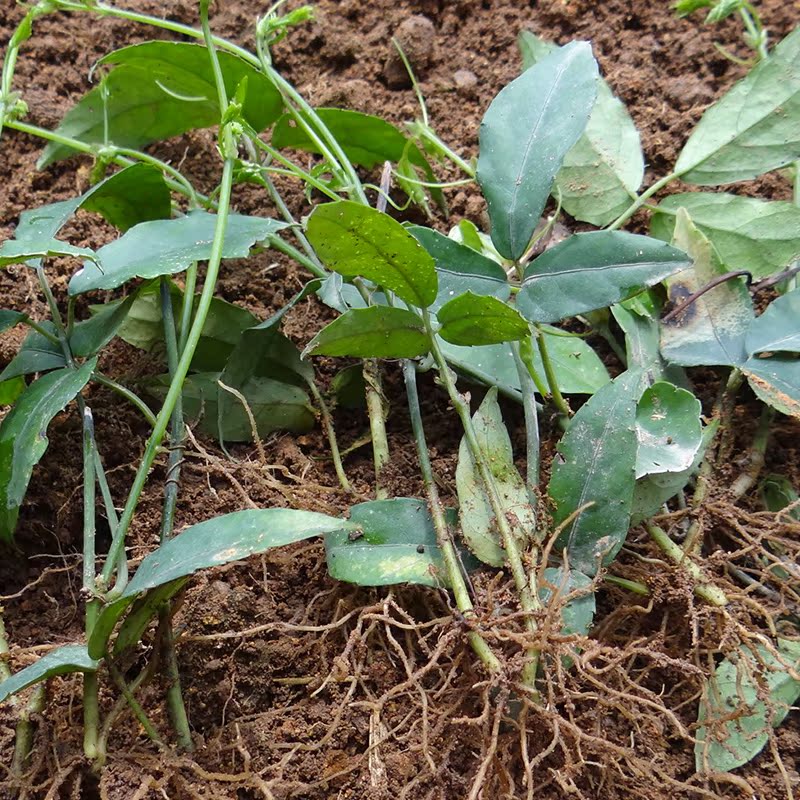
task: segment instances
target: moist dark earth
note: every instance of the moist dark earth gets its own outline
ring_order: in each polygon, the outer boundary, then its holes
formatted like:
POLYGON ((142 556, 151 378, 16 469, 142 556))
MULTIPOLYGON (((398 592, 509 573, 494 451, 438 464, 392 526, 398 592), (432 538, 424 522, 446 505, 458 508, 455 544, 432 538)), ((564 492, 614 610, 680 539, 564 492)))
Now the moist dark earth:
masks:
MULTIPOLYGON (((175 619, 180 667, 196 750, 191 755, 155 748, 130 715, 121 715, 108 742, 108 764, 98 777, 82 759, 79 678, 52 679, 25 782, 14 784, 6 770, 0 771, 0 798, 370 798, 649 798, 786 798, 799 791, 800 726, 792 714, 760 756, 733 775, 709 781, 695 777, 691 736, 702 679, 714 653, 725 652, 738 630, 767 631, 764 613, 739 602, 729 620, 691 600, 691 591, 635 530, 631 540, 650 560, 623 555, 619 572, 650 586, 650 599, 600 585, 596 621, 581 670, 550 683, 541 707, 521 715, 512 702, 501 720, 503 691, 489 686, 464 641, 464 628, 443 593, 402 587, 369 591, 335 583, 327 577, 322 546, 314 541, 199 575, 189 585, 175 619), (526 730, 530 779, 521 755, 520 730, 526 730)), ((452 149, 468 158, 476 153, 478 124, 493 95, 520 71, 516 37, 523 28, 559 42, 589 39, 607 80, 627 106, 640 132, 648 166, 645 186, 667 173, 703 111, 746 72, 714 48, 715 41, 744 58, 748 55, 735 19, 710 29, 697 18, 678 20, 667 2, 525 2, 320 0, 314 22, 297 29, 276 48, 276 65, 314 104, 354 108, 403 124, 419 114, 414 94, 398 71, 390 38, 398 33, 415 63, 433 127, 452 149)), ((1 553, 0 584, 13 670, 27 665, 49 648, 82 637, 80 422, 69 409, 52 424, 48 452, 34 473, 15 548, 1 553)), ((278 435, 264 442, 264 462, 254 446, 233 446, 230 459, 212 442, 199 437, 186 454, 177 513, 177 528, 240 508, 283 506, 337 513, 373 495, 369 447, 356 448, 345 460, 357 497, 340 491, 321 431, 303 436, 278 435)), ((61 14, 41 19, 19 59, 15 83, 30 108, 28 122, 51 128, 88 88, 91 64, 112 49, 165 34, 118 20, 61 14)), ((79 157, 36 171, 41 141, 7 130, 0 141, 0 241, 11 235, 21 211, 71 196, 88 188, 90 162, 79 157)), ((704 520, 711 544, 738 530, 757 536, 772 525, 752 497, 733 509, 723 497, 754 431, 759 405, 744 391, 729 419, 731 457, 715 471, 704 520)), ((264 318, 290 298, 307 278, 299 267, 273 252, 223 264, 218 294, 264 318)), ((149 430, 139 415, 98 385, 88 389, 100 444, 118 504, 128 490, 149 430)), ((387 372, 391 461, 387 478, 393 496, 423 496, 399 373, 391 366, 387 372)), ((445 496, 452 499, 459 433, 437 387, 430 378, 421 384, 433 464, 445 496)), ((151 152, 178 166, 201 190, 214 188, 220 171, 213 133, 206 130, 155 146, 151 152)), ((132 528, 130 554, 135 563, 156 545, 165 469, 158 461, 132 528)), ((252 48, 255 20, 267 7, 252 0, 236 0, 211 7, 215 33, 252 48)), ((0 304, 45 319, 46 307, 25 267, 0 272, 0 304)), ((101 370, 130 385, 159 369, 148 355, 115 341, 101 357, 101 370)), ((780 417, 768 451, 766 469, 797 479, 798 426, 780 417)), ((473 186, 446 190, 452 218, 433 221, 444 230, 463 216, 485 227, 484 203, 473 186)), ((331 316, 312 299, 292 311, 285 331, 302 346, 331 316)), ((62 234, 74 245, 99 246, 113 234, 99 218, 81 212, 62 234)), ((798 4, 771 0, 758 6, 775 43, 798 22, 798 4)), ((192 1, 126 2, 125 7, 197 25, 197 9, 192 1)), ((506 576, 488 572, 476 576, 477 591, 496 611, 514 607, 506 576)), ((163 684, 157 678, 141 692, 140 702, 169 743, 163 684)), ((368 427, 362 412, 337 411, 336 426, 344 448, 362 438, 368 427)), ((791 198, 787 179, 774 175, 733 189, 772 199, 791 198)), ((238 187, 233 202, 242 213, 272 214, 269 201, 251 187, 238 187)), ((0 767, 12 761, 15 710, 0 709, 0 767)), ((24 11, 9 0, 0 0, 0 42, 4 47, 24 11)), ((60 301, 75 263, 62 261, 49 272, 60 301)), ((696 385, 708 413, 717 389, 718 376, 709 371, 696 385)), ((710 546, 706 567, 725 586, 724 552, 710 546)), ((22 333, 0 335, 0 368, 12 358, 22 333)), ((147 643, 125 668, 132 679, 152 655, 147 643)), ((281 185, 293 208, 302 214, 303 192, 288 182, 281 185)), ((521 412, 509 405, 503 409, 520 443, 521 412)), ((545 462, 553 455, 555 427, 546 423, 545 462)), ((335 364, 320 362, 323 384, 334 374, 335 364)), ((102 700, 106 712, 117 698, 107 685, 102 700)), ((646 230, 646 215, 640 214, 630 229, 646 230)), ((590 340, 617 370, 601 341, 590 340)), ((518 649, 508 644, 510 667, 518 649)), ((459 177, 442 167, 442 179, 459 177)))

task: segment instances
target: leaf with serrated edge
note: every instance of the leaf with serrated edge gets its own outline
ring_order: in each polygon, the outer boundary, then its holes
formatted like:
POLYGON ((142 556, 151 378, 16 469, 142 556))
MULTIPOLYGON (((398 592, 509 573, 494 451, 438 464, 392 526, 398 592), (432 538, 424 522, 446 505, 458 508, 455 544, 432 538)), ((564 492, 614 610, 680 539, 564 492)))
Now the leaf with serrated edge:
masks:
POLYGON ((233 562, 282 546, 343 528, 350 529, 356 526, 339 518, 315 512, 287 509, 251 509, 229 513, 194 525, 167 541, 143 559, 118 601, 104 608, 96 625, 97 633, 90 636, 89 653, 99 658, 105 651, 105 645, 116 621, 130 604, 144 592, 191 575, 203 569, 233 562))
POLYGON ((670 275, 689 266, 690 260, 683 252, 662 242, 645 236, 615 231, 600 231, 577 234, 547 250, 527 266, 516 304, 521 314, 532 322, 552 322, 588 311, 603 308, 626 298, 639 289, 654 285, 670 275))
POLYGON ((48 374, 31 383, 17 400, 13 408, 0 424, 0 539, 10 540, 13 535, 20 507, 24 499, 33 469, 44 454, 48 446, 46 431, 51 421, 83 388, 90 378, 97 360, 93 358, 78 369, 67 368, 48 374))
POLYGON ((796 29, 783 40, 740 81, 736 84, 715 104, 706 111, 681 152, 674 170, 685 182, 703 185, 719 185, 749 179, 794 162, 800 155, 800 30, 796 29))
POLYGON ((556 527, 576 512, 576 516, 559 535, 554 548, 556 554, 566 549, 569 565, 591 576, 595 574, 601 561, 609 563, 622 546, 628 533, 635 480, 637 445, 635 423, 637 403, 642 391, 643 376, 641 370, 629 370, 602 388, 576 413, 558 447, 558 454, 554 460, 548 493, 555 506, 553 522, 556 527))
POLYGON ((699 726, 695 751, 696 768, 699 773, 728 772, 750 761, 760 752, 770 738, 770 726, 777 727, 785 719, 789 710, 800 696, 800 681, 795 680, 787 670, 784 662, 788 662, 796 672, 800 667, 800 642, 779 638, 778 645, 779 659, 765 647, 758 645, 755 651, 744 645, 738 649, 736 662, 729 657, 720 662, 713 675, 705 684, 698 715, 699 726), (768 702, 762 699, 764 691, 768 696, 768 702))
POLYGON ((494 98, 481 123, 477 178, 487 201, 493 243, 501 255, 510 259, 521 258, 528 246, 565 155, 582 134, 596 98, 598 67, 587 42, 573 42, 547 56, 508 85, 494 98))
MULTIPOLYGON (((492 388, 473 417, 473 423, 481 452, 488 462, 497 487, 499 497, 514 534, 523 545, 534 535, 536 528, 534 511, 531 505, 526 487, 514 463, 511 442, 497 400, 497 389, 492 388)), ((480 476, 466 441, 462 437, 456 472, 456 485, 459 501, 462 537, 472 552, 482 561, 493 566, 502 566, 505 561, 505 552, 500 539, 495 517, 480 476)))
POLYGON ((468 291, 451 300, 439 309, 437 316, 441 326, 438 334, 444 339, 456 345, 487 345, 519 340, 529 334, 530 327, 528 323, 515 309, 494 297, 477 295, 468 291))
POLYGON ((435 300, 437 292, 437 278, 433 259, 416 239, 399 223, 386 214, 354 201, 338 201, 317 206, 309 217, 307 225, 307 234, 319 257, 330 269, 346 277, 361 276, 395 293, 406 302, 419 307, 427 307, 435 300))
POLYGON ((767 277, 785 268, 800 254, 800 208, 789 202, 767 201, 725 193, 688 193, 668 196, 660 203, 651 220, 651 235, 666 241, 672 241, 677 211, 685 207, 696 227, 710 239, 724 264, 731 270, 746 269, 756 278, 767 277))
POLYGON ((745 342, 747 352, 750 356, 760 353, 771 352, 800 352, 800 289, 796 289, 775 299, 751 325, 747 332, 745 342))
POLYGON ((430 349, 428 336, 422 319, 416 314, 405 309, 382 306, 371 306, 363 309, 351 309, 321 330, 305 348, 303 355, 316 354, 334 356, 351 356, 363 358, 412 358, 427 353, 430 349))
POLYGON ((636 418, 636 428, 638 443, 636 463, 636 478, 659 473, 672 473, 684 471, 691 466, 702 444, 701 403, 691 392, 664 381, 660 381, 647 388, 639 401, 636 418))
POLYGON ((58 675, 80 672, 94 672, 97 668, 100 662, 89 657, 86 645, 71 644, 55 648, 29 666, 15 673, 0 683, 0 702, 4 701, 9 697, 33 685, 58 675))
MULTIPOLYGON (((661 327, 661 349, 664 359, 683 366, 714 365, 741 366, 747 358, 744 344, 746 333, 754 317, 749 293, 743 280, 737 278, 723 283, 706 292, 686 309, 661 327)), ((691 267, 666 280, 670 303, 678 305, 692 294, 726 272, 710 242, 694 224, 686 211, 679 209, 672 243, 687 252, 694 262, 691 267)))

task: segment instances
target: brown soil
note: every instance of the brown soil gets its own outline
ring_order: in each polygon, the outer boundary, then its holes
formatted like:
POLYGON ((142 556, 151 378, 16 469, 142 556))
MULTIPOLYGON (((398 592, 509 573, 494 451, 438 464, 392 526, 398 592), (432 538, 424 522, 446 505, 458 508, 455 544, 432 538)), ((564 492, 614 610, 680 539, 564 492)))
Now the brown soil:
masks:
MULTIPOLYGON (((481 769, 484 800, 492 798, 785 798, 799 787, 800 728, 796 715, 777 730, 772 747, 734 775, 704 782, 694 775, 691 737, 702 677, 712 656, 765 629, 765 613, 741 598, 726 616, 694 603, 678 572, 640 557, 655 557, 644 535, 634 534, 617 571, 651 586, 650 600, 600 585, 598 623, 573 670, 558 670, 558 655, 573 645, 542 634, 552 656, 544 702, 524 716, 497 713, 506 689, 488 686, 442 593, 409 588, 366 590, 336 584, 327 577, 321 545, 304 544, 199 576, 190 584, 177 617, 180 666, 196 748, 191 757, 155 749, 131 717, 123 717, 110 738, 108 766, 98 780, 81 760, 79 679, 53 679, 25 786, 0 785, 0 797, 207 798, 460 798, 469 796, 481 769), (519 731, 526 730, 532 779, 526 785, 519 731)), ((525 27, 554 40, 590 39, 606 77, 628 107, 642 135, 650 182, 668 170, 701 112, 745 72, 716 51, 713 41, 742 53, 739 30, 733 20, 711 30, 672 15, 668 2, 560 0, 319 1, 316 23, 300 29, 276 50, 278 66, 315 104, 343 105, 403 123, 417 114, 414 93, 383 78, 392 35, 409 16, 422 13, 432 23, 405 26, 433 39, 417 56, 432 123, 444 141, 468 157, 475 152, 479 120, 490 99, 520 68, 514 37, 525 27)), ((80 582, 80 427, 74 415, 66 413, 51 427, 49 452, 35 472, 20 524, 17 551, 4 553, 0 575, 13 669, 28 664, 47 647, 75 640, 83 633, 80 582)), ((234 447, 231 462, 210 441, 193 448, 183 470, 177 527, 252 504, 343 511, 352 500, 339 491, 320 431, 300 437, 276 436, 265 443, 266 467, 252 447, 234 447)), ((120 21, 59 14, 42 20, 20 60, 15 84, 30 105, 30 123, 52 127, 86 88, 91 63, 111 49, 152 37, 152 32, 120 21)), ((723 495, 754 429, 755 404, 744 404, 731 420, 732 456, 720 468, 704 516, 712 553, 707 568, 728 589, 723 553, 772 535, 797 545, 797 530, 749 507, 732 508, 723 495)), ((87 186, 86 163, 77 158, 38 173, 34 166, 41 144, 7 130, 2 139, 0 240, 11 234, 20 211, 73 195, 87 186)), ((218 293, 263 317, 283 304, 305 278, 296 267, 270 253, 224 267, 218 293)), ((147 425, 100 386, 89 392, 114 496, 124 498, 142 451, 147 425)), ((459 432, 431 380, 422 386, 435 467, 446 495, 452 494, 459 432)), ((155 148, 157 156, 174 160, 199 187, 215 185, 218 164, 212 133, 200 132, 155 148)), ((390 417, 392 493, 420 497, 422 490, 403 402, 397 399, 390 417)), ((132 529, 132 558, 146 554, 157 540, 164 464, 153 475, 132 529)), ((251 47, 254 20, 265 5, 250 0, 219 3, 212 21, 217 33, 251 47)), ((1 305, 45 317, 45 307, 24 267, 0 272, 1 305)), ((102 368, 123 382, 148 374, 152 364, 138 351, 116 342, 103 357, 102 368)), ((797 424, 782 419, 768 454, 768 470, 792 474, 797 463, 797 424)), ((487 629, 512 603, 503 575, 477 577, 487 629)), ((196 3, 179 0, 127 0, 130 7, 196 25, 196 3)), ((758 5, 775 41, 792 30, 799 4, 768 0, 758 5)), ((309 300, 292 313, 286 331, 304 343, 328 315, 309 300)), ((99 245, 111 234, 95 217, 81 213, 64 233, 73 244, 99 245)), ((346 465, 360 500, 369 499, 373 475, 368 447, 349 455, 346 465)), ((483 203, 472 189, 454 189, 447 192, 453 216, 482 221, 483 203)), ((161 684, 153 682, 140 697, 156 728, 169 735, 161 684)), ((344 447, 366 431, 365 417, 344 411, 336 419, 344 447)), ((10 763, 15 712, 6 706, 0 713, 0 763, 10 763)), ((9 0, 0 8, 0 44, 4 45, 23 12, 9 0)), ((263 197, 246 187, 235 196, 239 211, 264 213, 263 197)), ((789 196, 786 180, 773 175, 754 186, 765 197, 789 196)), ((65 261, 54 268, 54 286, 62 298, 74 264, 65 261)), ((12 357, 19 335, 0 336, 0 367, 12 357)), ((145 647, 125 673, 132 678, 151 654, 145 647)), ((389 372, 390 398, 400 398, 399 375, 389 372)), ((716 375, 701 384, 706 402, 714 397, 716 375)), ((508 407, 506 416, 519 428, 520 410, 508 407)), ((512 640, 501 645, 511 660, 518 651, 512 640)))

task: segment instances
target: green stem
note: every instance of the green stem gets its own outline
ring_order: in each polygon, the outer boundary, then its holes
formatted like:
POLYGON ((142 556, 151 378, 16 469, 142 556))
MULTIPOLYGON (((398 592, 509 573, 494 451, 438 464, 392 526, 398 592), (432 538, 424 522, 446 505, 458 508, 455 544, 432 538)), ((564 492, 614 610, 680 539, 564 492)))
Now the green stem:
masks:
POLYGON ((366 389, 366 400, 371 433, 376 485, 376 499, 386 499, 389 495, 388 491, 383 484, 383 473, 389 461, 389 447, 385 424, 385 401, 383 396, 379 363, 374 359, 365 359, 363 366, 363 372, 366 389))
POLYGON ((191 325, 192 314, 194 307, 194 297, 196 289, 198 270, 198 266, 197 262, 193 262, 188 268, 186 272, 183 296, 181 306, 180 324, 178 342, 178 353, 182 352, 185 347, 186 341, 191 325))
POLYGON ((694 584, 694 593, 712 605, 722 607, 728 604, 728 599, 723 591, 707 580, 700 567, 691 559, 687 555, 681 547, 673 541, 663 529, 653 523, 647 523, 646 528, 652 539, 671 561, 686 573, 694 584))
POLYGON ((33 717, 44 712, 46 697, 46 682, 42 682, 35 687, 31 696, 21 713, 16 726, 14 750, 11 769, 12 774, 19 778, 23 777, 27 760, 32 750, 35 728, 33 717))
POLYGON ((349 493, 353 492, 352 487, 345 473, 339 448, 332 417, 328 407, 320 391, 312 377, 307 377, 306 382, 319 408, 323 423, 327 436, 334 466, 338 479, 343 490, 349 493))
POLYGON ((755 435, 748 453, 746 470, 733 482, 730 490, 733 497, 738 499, 748 492, 756 482, 765 464, 765 457, 771 431, 771 426, 775 416, 775 411, 771 406, 763 405, 755 435))
POLYGON ((106 655, 105 662, 108 666, 109 672, 115 684, 122 694, 142 728, 150 739, 161 748, 165 747, 155 727, 125 681, 123 676, 114 663, 110 655, 106 655))
POLYGON ((674 172, 658 180, 636 199, 627 210, 608 226, 606 230, 617 230, 626 222, 646 203, 648 199, 654 195, 670 182, 678 178, 683 173, 674 172))
POLYGON ((186 346, 177 365, 175 376, 171 383, 161 409, 156 419, 130 493, 120 519, 116 537, 112 542, 102 577, 108 582, 114 570, 114 566, 118 559, 149 473, 181 393, 182 388, 206 321, 214 294, 222 256, 222 249, 230 208, 234 159, 228 156, 224 163, 220 191, 220 196, 214 236, 203 290, 199 299, 192 326, 187 337, 186 346))
POLYGON ((520 383, 526 430, 526 472, 529 501, 533 509, 537 508, 536 491, 539 485, 540 459, 540 437, 538 421, 538 412, 535 394, 536 387, 529 372, 520 355, 520 347, 518 342, 513 342, 511 346, 520 383))
MULTIPOLYGON (((95 442, 94 449, 94 460, 96 476, 105 508, 110 533, 112 540, 116 535, 119 520, 100 455, 95 442)), ((117 567, 117 586, 123 588, 127 584, 128 572, 127 555, 123 548, 117 567)))
POLYGON ((156 417, 151 410, 141 398, 132 391, 113 380, 97 372, 93 373, 93 380, 102 385, 110 389, 133 405, 144 417, 152 428, 156 422, 156 417))
POLYGON ((316 262, 307 257, 296 248, 276 235, 270 238, 270 246, 279 251, 284 253, 306 268, 310 273, 316 277, 321 278, 327 277, 329 273, 323 268, 319 267, 316 262))
POLYGON ((611 574, 606 574, 603 578, 604 582, 612 584, 642 596, 649 596, 651 593, 648 587, 644 584, 640 582, 627 579, 611 574))
MULTIPOLYGON (((474 608, 464 576, 464 572, 447 522, 434 477, 424 430, 417 387, 416 370, 412 361, 406 359, 403 363, 403 369, 410 416, 419 461, 437 540, 444 562, 448 583, 452 589, 458 610, 468 619, 473 619, 475 615, 474 608)), ((501 664, 479 632, 473 630, 468 633, 468 639, 473 650, 490 672, 497 673, 501 671, 501 664)))
POLYGON ((472 165, 446 145, 432 129, 426 125, 417 124, 413 126, 413 132, 430 144, 449 160, 470 178, 474 180, 476 176, 476 170, 472 165))
POLYGON ((560 390, 554 368, 549 354, 549 350, 545 340, 545 335, 540 325, 535 325, 535 336, 552 401, 561 416, 566 420, 570 418, 572 413, 560 390))
MULTIPOLYGON (((483 484, 492 509, 519 598, 520 606, 526 614, 526 627, 533 636, 538 629, 534 615, 541 607, 535 580, 538 557, 538 548, 532 546, 529 570, 525 566, 522 554, 500 498, 490 466, 480 446, 472 421, 469 405, 465 397, 457 390, 452 373, 440 348, 434 332, 429 312, 423 311, 432 355, 438 367, 440 381, 445 388, 452 404, 461 420, 466 442, 483 484)), ((527 652, 528 659, 523 669, 523 683, 533 695, 537 695, 535 686, 539 654, 535 646, 530 646, 527 652)))
MULTIPOLYGON (((82 592, 86 602, 85 619, 85 629, 87 640, 91 635, 100 610, 100 605, 97 599, 95 537, 96 528, 95 519, 96 481, 94 451, 94 428, 92 415, 89 407, 83 409, 83 553, 82 592)), ((97 744, 99 725, 99 680, 96 672, 88 672, 83 675, 84 753, 89 760, 94 760, 97 755, 97 744)))

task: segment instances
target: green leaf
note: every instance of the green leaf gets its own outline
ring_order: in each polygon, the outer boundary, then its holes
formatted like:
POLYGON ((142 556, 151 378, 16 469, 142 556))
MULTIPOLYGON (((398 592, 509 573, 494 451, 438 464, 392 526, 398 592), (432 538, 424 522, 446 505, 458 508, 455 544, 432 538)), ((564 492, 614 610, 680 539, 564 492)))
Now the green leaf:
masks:
POLYGON ((335 396, 337 406, 349 409, 359 409, 364 407, 366 403, 365 393, 366 385, 363 374, 363 368, 360 363, 346 367, 338 372, 333 378, 330 385, 330 392, 335 396))
MULTIPOLYGON (((32 330, 27 335, 16 355, 0 374, 0 381, 6 381, 37 372, 44 372, 65 367, 66 361, 62 348, 38 332, 32 330)), ((55 327, 50 321, 45 321, 39 324, 44 329, 55 334, 55 327)))
POLYGON ((558 446, 548 490, 549 495, 555 506, 553 522, 555 526, 562 524, 574 513, 579 512, 557 538, 554 553, 566 549, 570 566, 591 576, 595 574, 600 562, 609 563, 623 545, 628 532, 635 481, 635 471, 638 446, 635 425, 637 404, 642 388, 642 373, 637 369, 623 374, 602 388, 576 413, 558 446))
MULTIPOLYGON (((553 326, 543 326, 548 351, 560 390, 566 394, 593 394, 610 380, 607 369, 597 354, 582 338, 568 335, 553 326)), ((519 400, 519 380, 511 348, 506 344, 472 347, 456 346, 442 340, 440 346, 448 361, 456 370, 488 386, 496 386, 505 395, 519 400)), ((533 367, 539 375, 545 375, 538 348, 532 348, 533 367)))
POLYGON ((545 606, 552 604, 555 597, 564 604, 561 609, 562 624, 560 630, 561 636, 587 635, 592 626, 596 608, 596 600, 594 591, 582 591, 592 586, 592 579, 577 570, 570 569, 565 572, 564 566, 556 568, 549 567, 544 570, 544 581, 539 588, 539 596, 545 606))
POLYGON ((8 240, 0 246, 0 267, 24 263, 36 259, 59 257, 70 257, 95 259, 95 252, 88 248, 74 246, 56 239, 32 242, 12 240, 8 240))
POLYGON ((438 280, 438 294, 430 309, 435 312, 448 301, 468 291, 476 295, 492 296, 504 301, 510 297, 510 288, 506 274, 500 265, 471 248, 431 229, 418 226, 412 226, 407 229, 423 246, 434 259, 438 280))
POLYGON ((22 376, 18 376, 7 380, 0 380, 0 406, 7 406, 13 404, 26 388, 26 384, 22 376))
POLYGON ((757 646, 754 650, 742 644, 734 657, 728 657, 719 663, 713 675, 707 680, 699 707, 697 740, 695 751, 696 768, 699 773, 728 772, 750 761, 760 752, 770 738, 770 726, 777 727, 786 717, 790 708, 800 696, 800 682, 791 677, 784 663, 788 662, 796 672, 800 667, 800 642, 784 639, 778 639, 779 659, 763 646, 757 646))
POLYGON ((800 290, 795 290, 775 299, 751 325, 746 334, 745 343, 746 350, 749 355, 768 352, 800 352, 800 290))
POLYGON ((701 403, 691 392, 664 381, 658 381, 648 388, 639 400, 636 417, 636 431, 638 442, 636 462, 636 479, 653 474, 681 472, 691 467, 702 444, 701 403))
POLYGON ((44 454, 48 445, 46 431, 51 421, 83 388, 90 378, 95 365, 94 358, 78 369, 67 368, 48 374, 31 383, 20 396, 11 410, 0 424, 0 539, 10 540, 14 533, 20 506, 24 499, 33 469, 44 454))
POLYGON ((114 642, 113 653, 116 656, 128 649, 139 645, 146 627, 158 612, 161 606, 177 593, 187 582, 185 577, 150 590, 137 600, 121 625, 114 642))
MULTIPOLYGON (((191 130, 218 124, 222 116, 210 58, 206 47, 194 43, 151 41, 117 50, 99 61, 99 65, 113 65, 110 73, 69 110, 57 129, 58 133, 85 143, 101 145, 105 143, 139 150, 151 142, 164 140, 191 130)), ((263 130, 279 117, 283 105, 279 91, 265 75, 233 54, 218 49, 217 54, 228 97, 232 97, 243 80, 247 81, 247 90, 241 115, 257 131, 263 130)), ((71 148, 54 142, 48 145, 36 166, 41 169, 74 153, 71 148)))
POLYGON ((243 332, 225 365, 222 377, 223 382, 231 386, 237 387, 252 377, 261 377, 270 378, 298 386, 304 386, 314 378, 313 368, 307 361, 303 361, 299 351, 292 341, 280 333, 278 325, 270 319, 266 322, 249 328, 243 332))
POLYGON ((438 310, 437 315, 441 327, 438 333, 442 338, 456 345, 488 345, 511 341, 516 341, 529 335, 530 327, 527 321, 512 307, 497 298, 489 296, 479 296, 469 291, 452 299, 438 310))
MULTIPOLYGON (((501 503, 510 522, 515 536, 523 547, 535 534, 535 516, 526 487, 514 463, 511 442, 497 400, 497 390, 492 388, 473 417, 473 423, 482 455, 489 463, 501 503)), ((496 520, 481 478, 465 438, 461 439, 456 474, 456 485, 459 501, 461 530, 463 539, 475 556, 485 563, 499 567, 505 563, 505 551, 497 527, 496 520)))
POLYGON ((315 512, 272 508, 246 510, 229 513, 194 525, 167 541, 143 559, 118 601, 103 608, 89 642, 89 654, 99 658, 105 651, 105 646, 116 622, 124 611, 137 597, 145 592, 192 575, 203 569, 226 564, 278 547, 344 528, 356 527, 338 518, 315 512))
POLYGON ((371 306, 363 309, 352 309, 325 327, 309 342, 303 353, 304 357, 311 354, 335 356, 351 356, 363 358, 412 358, 429 352, 430 342, 422 319, 416 314, 405 309, 382 306, 371 306))
MULTIPOLYGON (((248 442, 253 440, 252 424, 242 401, 220 387, 221 372, 191 374, 185 381, 182 396, 184 413, 187 419, 193 422, 199 418, 199 430, 223 441, 236 442, 248 442)), ((251 376, 234 387, 243 397, 253 416, 258 434, 262 438, 277 430, 287 430, 297 433, 305 433, 314 426, 315 416, 306 392, 294 385, 267 377, 251 376)), ((146 384, 148 392, 161 400, 165 397, 170 383, 169 376, 163 375, 146 384)))
POLYGON ((547 56, 508 85, 493 100, 481 123, 477 177, 487 201, 493 244, 505 258, 519 259, 527 249, 564 157, 583 132, 596 97, 598 69, 587 42, 574 42, 547 56))
POLYGON ((705 427, 702 432, 701 444, 690 467, 680 472, 670 472, 651 474, 637 480, 632 503, 631 524, 635 525, 661 512, 664 505, 686 487, 689 482, 697 472, 707 449, 714 437, 720 423, 716 419, 712 424, 705 427))
MULTIPOLYGON (((120 238, 101 248, 97 251, 98 264, 86 264, 70 281, 69 292, 72 296, 98 289, 113 289, 134 278, 153 278, 185 271, 195 261, 207 260, 210 256, 217 219, 216 215, 201 211, 193 211, 184 217, 146 222, 136 225, 120 238)), ((222 258, 243 258, 248 256, 252 246, 267 239, 278 231, 286 227, 286 223, 266 218, 230 214, 222 252, 222 258)))
POLYGON ((27 320, 28 316, 26 313, 3 309, 0 312, 0 333, 1 333, 27 320))
POLYGON ((717 185, 750 179, 793 162, 800 156, 800 28, 783 40, 719 101, 706 111, 681 152, 674 170, 685 182, 703 185, 717 185))
POLYGON ((0 683, 0 702, 4 701, 9 697, 33 685, 55 676, 77 672, 93 672, 99 667, 99 662, 89 657, 86 645, 71 644, 59 647, 52 650, 29 666, 19 671, 0 683))
POLYGON ((800 418, 800 360, 791 355, 779 355, 768 358, 751 358, 740 367, 747 378, 749 384, 757 396, 763 401, 786 415, 800 418))
POLYGON ((73 332, 69 339, 70 349, 73 355, 83 358, 97 354, 109 342, 114 338, 125 319, 138 294, 134 292, 120 302, 104 307, 87 320, 78 322, 74 327, 73 332))
MULTIPOLYGON (((644 161, 639 134, 623 103, 615 96, 604 79, 600 78, 597 85, 597 97, 584 132, 564 158, 563 165, 554 179, 564 210, 577 219, 602 227, 613 221, 630 206, 641 184, 644 173, 644 161)), ((550 53, 560 49, 557 45, 544 41, 527 31, 522 31, 518 38, 525 69, 529 68, 550 53)))
POLYGON ((786 476, 772 474, 764 477, 759 486, 759 493, 766 509, 772 512, 779 512, 791 505, 794 507, 787 513, 792 519, 800 520, 800 506, 794 506, 800 497, 791 481, 786 476))
POLYGON ((387 215, 369 207, 352 201, 338 201, 317 206, 308 219, 307 234, 319 257, 330 269, 346 277, 361 276, 394 293, 407 302, 419 307, 428 307, 437 297, 437 278, 433 259, 413 236, 404 229, 402 225, 387 215))
MULTIPOLYGON (((661 350, 664 358, 673 363, 685 366, 710 365, 741 366, 747 358, 745 347, 745 335, 753 320, 752 302, 745 283, 740 279, 732 279, 708 291, 672 320, 661 325, 661 350)), ((685 210, 681 209, 678 213, 672 244, 687 252, 693 262, 691 267, 666 280, 670 302, 675 306, 725 272, 711 243, 695 225, 685 210)))
POLYGON ((690 261, 684 252, 649 237, 616 231, 601 231, 577 234, 547 250, 526 268, 522 287, 517 297, 517 309, 532 322, 550 322, 611 305, 624 299, 642 288, 654 285, 673 273, 688 266, 690 261))
MULTIPOLYGON (((326 555, 329 573, 333 579, 365 586, 378 586, 407 583, 438 587, 449 586, 447 575, 426 501, 402 497, 362 503, 351 507, 350 522, 356 529, 334 531, 325 535, 326 555)), ((455 513, 450 511, 447 515, 452 526, 455 522, 455 513)))
MULTIPOLYGON (((379 117, 352 110, 333 108, 316 108, 315 113, 336 139, 351 163, 370 168, 387 161, 398 163, 402 158, 409 140, 403 133, 390 123, 379 117)), ((272 146, 278 148, 289 147, 320 154, 320 150, 291 114, 286 114, 275 124, 272 135, 272 146)))
POLYGON ((800 208, 789 202, 766 201, 724 193, 688 193, 669 196, 661 202, 651 221, 651 235, 666 241, 672 241, 678 209, 685 208, 695 225, 709 238, 725 265, 732 270, 746 269, 756 278, 766 277, 785 268, 800 254, 800 208))

